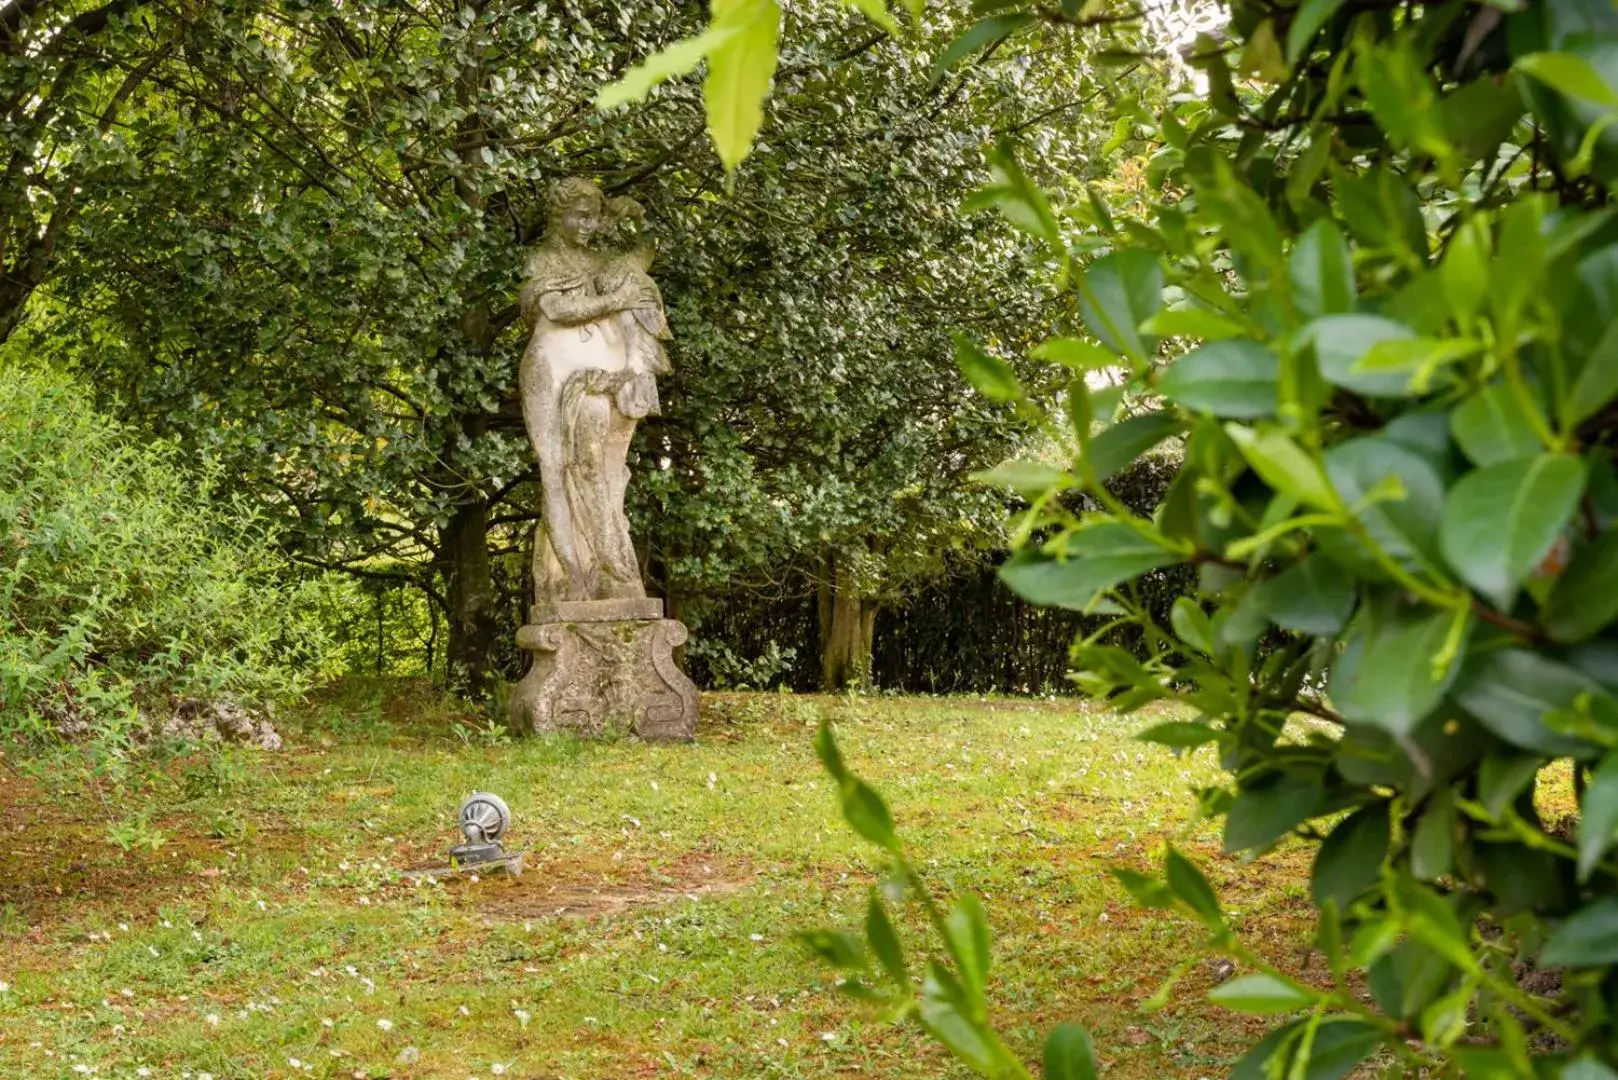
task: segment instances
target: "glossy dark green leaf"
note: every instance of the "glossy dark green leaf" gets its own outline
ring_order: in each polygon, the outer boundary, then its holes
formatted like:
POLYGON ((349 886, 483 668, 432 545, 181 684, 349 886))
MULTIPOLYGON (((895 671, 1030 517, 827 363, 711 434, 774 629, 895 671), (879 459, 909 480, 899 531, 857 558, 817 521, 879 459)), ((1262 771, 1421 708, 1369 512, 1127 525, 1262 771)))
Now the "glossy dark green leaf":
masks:
POLYGON ((1018 554, 1002 565, 999 572, 1001 579, 1022 597, 1036 604, 1084 610, 1100 591, 1147 572, 1177 562, 1177 557, 1121 522, 1105 522, 1074 533, 1067 542, 1065 558, 1059 559, 1029 550, 1018 554))
POLYGON ((1290 252, 1288 270, 1294 307, 1303 318, 1311 319, 1326 315, 1349 313, 1353 310, 1356 294, 1354 270, 1347 242, 1336 225, 1327 218, 1319 218, 1299 237, 1290 252))
POLYGON ((1286 61, 1288 65, 1296 65, 1299 60, 1306 55, 1310 45, 1320 30, 1344 4, 1345 0, 1305 0, 1297 9, 1288 30, 1286 48, 1286 61))
POLYGON ((909 976, 902 947, 896 930, 888 914, 879 891, 873 888, 869 898, 865 923, 866 940, 888 977, 903 988, 909 986, 909 976))
POLYGON ((1573 385, 1568 397, 1575 420, 1581 420, 1600 412, 1618 392, 1618 245, 1608 244, 1593 253, 1579 263, 1577 291, 1565 316, 1563 354, 1574 367, 1573 385))
POLYGON ((1581 884, 1588 880, 1618 837, 1618 753, 1609 753, 1595 770, 1581 800, 1577 840, 1578 851, 1577 866, 1578 879, 1581 884))
POLYGON ((1455 663, 1435 671, 1435 660, 1449 639, 1454 618, 1447 613, 1411 614, 1352 628, 1343 652, 1332 668, 1330 694, 1339 712, 1350 721, 1379 728, 1399 738, 1408 736, 1439 704, 1456 675, 1455 663))
POLYGON ((1043 1080, 1096 1080, 1098 1075, 1092 1040, 1087 1030, 1078 1024, 1064 1023, 1054 1028, 1046 1040, 1043 1050, 1043 1080))
POLYGON ((1455 701, 1495 735, 1513 746, 1546 754, 1588 756, 1596 749, 1589 743, 1557 732, 1546 724, 1546 717, 1555 711, 1572 708, 1580 695, 1605 695, 1600 685, 1573 668, 1525 648, 1478 651, 1468 657, 1452 691, 1455 701))
POLYGON ((1503 610, 1510 610, 1523 581, 1547 556, 1576 509, 1583 490, 1586 469, 1578 458, 1557 454, 1543 454, 1474 470, 1452 486, 1445 501, 1439 536, 1440 547, 1447 561, 1466 582, 1503 610))
POLYGON ((1327 794, 1319 771, 1282 773, 1242 787, 1229 806, 1225 817, 1224 846, 1227 853, 1265 847, 1286 836, 1295 828, 1321 811, 1327 794))
POLYGON ((1083 460, 1094 473, 1096 481, 1104 481, 1133 462, 1144 453, 1182 430, 1180 419, 1168 412, 1152 412, 1130 417, 1109 427, 1091 438, 1083 460))
POLYGON ((1389 849, 1391 822, 1388 803, 1379 800, 1356 811, 1337 825, 1321 844, 1316 856, 1311 877, 1312 895, 1317 906, 1330 901, 1335 902, 1340 910, 1347 911, 1353 901, 1376 884, 1389 849))
POLYGON ((1256 342, 1244 340, 1223 340, 1203 345, 1177 358, 1160 373, 1157 386, 1165 396, 1186 408, 1234 419, 1251 419, 1272 416, 1277 411, 1280 361, 1274 353, 1256 342))
POLYGON ((1595 967, 1618 963, 1618 897, 1604 896, 1586 905, 1563 921, 1546 942, 1538 960, 1542 966, 1595 967))
MULTIPOLYGON (((1327 449, 1324 460, 1328 477, 1345 504, 1354 509, 1368 536, 1396 560, 1410 567, 1434 560, 1445 489, 1439 473, 1427 459, 1387 438, 1372 436, 1349 440, 1327 449), (1392 478, 1403 492, 1402 499, 1367 500, 1392 478)), ((1332 557, 1347 559, 1371 577, 1379 574, 1359 538, 1340 531, 1320 532, 1322 545, 1332 557)))
POLYGON ((1155 339, 1140 332, 1140 325, 1162 308, 1164 279, 1162 267, 1155 253, 1140 249, 1125 249, 1100 258, 1084 273, 1080 286, 1080 310, 1086 326, 1104 345, 1138 361, 1145 361, 1156 346, 1155 339))
POLYGON ((980 393, 994 401, 1012 401, 1021 397, 1023 392, 1017 378, 1006 363, 990 355, 965 335, 957 334, 954 339, 957 364, 969 383, 980 393))
POLYGON ((856 833, 873 843, 890 851, 898 851, 899 844, 891 814, 885 802, 875 790, 858 778, 848 778, 841 786, 841 808, 845 820, 856 833))
POLYGON ((1238 1012, 1263 1015, 1298 1011, 1309 1006, 1318 999, 1319 995, 1289 980, 1267 973, 1256 973, 1233 979, 1214 988, 1207 994, 1210 1001, 1238 1012))
POLYGON ((868 966, 863 945, 859 938, 845 932, 826 930, 803 932, 799 936, 801 941, 825 961, 840 969, 849 970, 863 970, 868 966))
POLYGON ((1303 1041, 1300 1037, 1306 1021, 1296 1021, 1272 1033, 1259 1043, 1230 1073, 1230 1080, 1268 1080, 1277 1075, 1304 1080, 1343 1080, 1381 1045, 1382 1035, 1378 1029, 1361 1021, 1348 1019, 1326 1019, 1317 1026, 1311 1039, 1307 1063, 1299 1062, 1296 1057, 1303 1041), (1287 1064, 1283 1069, 1271 1072, 1271 1061, 1279 1054, 1287 1064))
POLYGON ((1423 811, 1412 834, 1410 860, 1411 872, 1420 879, 1434 881, 1450 873, 1453 867, 1454 853, 1454 836, 1457 817, 1453 792, 1446 789, 1435 794, 1423 811))
POLYGON ((1417 339, 1417 335, 1408 326, 1380 316, 1364 314, 1326 315, 1313 321, 1305 332, 1313 343, 1321 374, 1329 383, 1370 396, 1402 397, 1408 394, 1409 373, 1405 371, 1365 371, 1359 365, 1374 348, 1385 343, 1417 339))
POLYGON ((1490 466, 1531 457, 1541 452, 1542 444, 1520 400, 1505 382, 1496 382, 1464 401, 1451 415, 1452 431, 1456 442, 1472 462, 1479 466, 1490 466))
POLYGON ((1607 532, 1577 550, 1571 562, 1557 580, 1545 602, 1542 618, 1545 629, 1554 640, 1565 643, 1581 641, 1594 636, 1618 618, 1618 532, 1607 532))
POLYGON ((1184 721, 1166 721, 1147 728, 1135 736, 1137 740, 1180 749, 1188 749, 1218 741, 1219 731, 1210 725, 1184 721))
POLYGON ((954 39, 934 63, 931 74, 935 83, 953 66, 969 55, 997 44, 1019 30, 1033 23, 1036 17, 1024 11, 991 16, 976 23, 954 39))
POLYGON ((1171 847, 1168 851, 1165 862, 1165 877, 1169 890, 1210 925, 1222 925, 1223 919, 1218 900, 1206 878, 1196 866, 1171 847))
POLYGON ((1478 770, 1477 798, 1489 814, 1498 819, 1518 796, 1533 782, 1542 762, 1536 754, 1511 754, 1502 752, 1487 754, 1478 770))
POLYGON ((1352 611, 1355 597, 1353 578, 1339 565, 1319 552, 1309 556, 1260 586, 1260 605, 1266 616, 1278 626, 1295 632, 1314 635, 1333 635, 1342 629, 1352 611))

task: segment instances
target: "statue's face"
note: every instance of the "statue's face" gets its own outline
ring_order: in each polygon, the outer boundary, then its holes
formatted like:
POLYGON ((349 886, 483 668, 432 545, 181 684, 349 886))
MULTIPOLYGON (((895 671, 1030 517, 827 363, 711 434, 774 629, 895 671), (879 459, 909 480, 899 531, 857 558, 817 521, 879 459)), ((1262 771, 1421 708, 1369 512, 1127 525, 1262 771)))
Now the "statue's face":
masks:
POLYGON ((581 201, 567 207, 562 211, 558 224, 562 237, 568 242, 577 246, 587 246, 595 233, 600 229, 602 223, 600 211, 589 203, 581 201))

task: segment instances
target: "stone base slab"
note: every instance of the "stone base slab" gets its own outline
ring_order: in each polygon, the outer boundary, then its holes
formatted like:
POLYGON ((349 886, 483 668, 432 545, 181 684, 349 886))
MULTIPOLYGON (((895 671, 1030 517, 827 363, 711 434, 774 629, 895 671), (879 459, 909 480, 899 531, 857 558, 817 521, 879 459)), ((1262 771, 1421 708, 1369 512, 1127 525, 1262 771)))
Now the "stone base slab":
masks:
POLYGON ((560 622, 600 622, 630 620, 661 620, 664 614, 663 600, 653 598, 622 598, 603 600, 569 601, 535 604, 530 607, 528 623, 536 625, 560 622))
POLYGON ((573 601, 533 611, 553 618, 523 626, 516 637, 519 647, 532 654, 533 664, 507 701, 507 723, 520 733, 570 731, 586 738, 630 734, 655 741, 688 741, 694 736, 698 696, 695 685, 675 664, 672 651, 687 640, 687 629, 680 621, 661 618, 662 601, 652 600, 573 601), (653 605, 656 610, 650 618, 609 617, 606 610, 622 610, 629 605, 653 605))

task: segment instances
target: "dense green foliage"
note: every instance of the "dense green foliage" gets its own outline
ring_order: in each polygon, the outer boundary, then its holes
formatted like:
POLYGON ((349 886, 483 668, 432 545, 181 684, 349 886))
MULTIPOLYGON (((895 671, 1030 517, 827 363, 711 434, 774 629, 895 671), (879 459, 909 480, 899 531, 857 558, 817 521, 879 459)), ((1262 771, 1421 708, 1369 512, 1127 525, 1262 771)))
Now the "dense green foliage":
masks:
MULTIPOLYGON (((1329 0, 1293 5, 1246 0, 1231 9, 1232 48, 1202 37, 1190 58, 1207 82, 1207 101, 1182 100, 1161 117, 1150 175, 1160 194, 1135 220, 1121 221, 1067 183, 1045 196, 1003 159, 1005 181, 985 196, 1042 241, 1056 281, 1067 280, 1075 254, 1095 253, 1073 280, 1082 321, 1038 351, 1076 372, 1050 419, 1070 437, 1070 467, 1010 462, 995 474, 1022 490, 1044 490, 1019 526, 1027 546, 1001 573, 1011 588, 1037 603, 1110 612, 1148 635, 1148 660, 1086 637, 1073 650, 1082 686, 1127 710, 1170 699, 1196 710, 1142 736, 1180 751, 1211 745, 1230 778, 1197 794, 1231 853, 1264 851, 1294 836, 1315 849, 1311 888, 1329 980, 1298 982, 1251 945, 1195 865, 1171 847, 1160 878, 1118 873, 1139 903, 1180 911, 1245 970, 1210 995, 1228 1008, 1282 1019, 1235 1069, 1234 1077, 1340 1077, 1372 1059, 1403 1075, 1614 1078, 1618 1049, 1612 993, 1618 934, 1618 705, 1614 434, 1618 237, 1607 202, 1618 175, 1618 11, 1604 2, 1390 4, 1329 0), (1102 481, 1121 463, 1168 437, 1185 439, 1185 463, 1163 506, 1147 518, 1110 499, 1102 481), (1131 582, 1169 566, 1196 566, 1201 586, 1160 622, 1136 598, 1131 582), (1571 770, 1581 805, 1576 824, 1543 821, 1534 795, 1544 772, 1571 770), (1123 416, 1083 376, 1117 366, 1148 411, 1123 416), (1084 490, 1100 511, 1073 515, 1058 496, 1084 490)), ((945 951, 918 976, 895 935, 883 891, 874 890, 863 934, 818 934, 810 943, 857 976, 849 987, 918 1020, 981 1074, 1028 1076, 987 1017, 988 921, 971 895, 943 910, 927 895, 879 796, 846 768, 827 730, 820 746, 851 826, 892 855, 894 885, 926 906, 945 951)), ((962 46, 1006 45, 1042 18, 1094 24, 1133 16, 1101 5, 1021 12, 1011 2, 962 38, 962 46)), ((1046 1078, 1093 1077, 1097 1067, 1083 1031, 1063 1025, 1045 1045, 1046 1078)), ((962 369, 984 396, 1035 405, 1010 369, 969 348, 962 369)))
MULTIPOLYGON (((112 119, 40 128, 47 174, 78 192, 42 250, 25 333, 31 351, 69 364, 97 388, 103 406, 211 462, 276 525, 298 561, 418 593, 384 606, 432 616, 385 636, 434 640, 434 658, 474 689, 518 671, 511 633, 523 610, 536 474, 514 394, 520 331, 515 302, 524 249, 539 238, 547 183, 577 173, 644 204, 675 336, 662 416, 638 434, 631 513, 649 579, 676 607, 737 585, 766 590, 790 567, 810 565, 843 619, 869 623, 869 602, 895 595, 997 533, 1003 499, 962 481, 1023 443, 1028 426, 1003 407, 959 394, 946 333, 964 326, 1008 356, 1022 353, 1051 317, 1049 289, 1021 269, 1017 234, 990 216, 964 221, 955 208, 987 174, 984 146, 1047 115, 1079 117, 1098 89, 1059 64, 935 82, 928 64, 961 19, 941 13, 919 38, 898 40, 836 4, 804 4, 786 16, 787 44, 768 111, 773 132, 724 191, 696 86, 671 82, 646 102, 602 114, 589 107, 598 90, 701 18, 693 4, 344 4, 116 5, 99 31, 53 29, 85 7, 76 0, 36 0, 19 23, 24 39, 80 58, 62 80, 95 106, 123 92, 112 119), (126 71, 121 84, 89 72, 126 71)), ((1108 136, 1105 126, 1079 122, 1039 135, 1053 173, 1077 170, 1108 136)), ((39 81, 38 65, 15 65, 20 96, 39 81)))
POLYGON ((184 468, 173 445, 144 441, 94 412, 84 395, 60 378, 0 366, 0 640, 0 738, 90 734, 116 742, 144 736, 184 698, 261 708, 298 693, 320 672, 323 653, 319 581, 298 585, 249 506, 220 487, 217 476, 184 468))

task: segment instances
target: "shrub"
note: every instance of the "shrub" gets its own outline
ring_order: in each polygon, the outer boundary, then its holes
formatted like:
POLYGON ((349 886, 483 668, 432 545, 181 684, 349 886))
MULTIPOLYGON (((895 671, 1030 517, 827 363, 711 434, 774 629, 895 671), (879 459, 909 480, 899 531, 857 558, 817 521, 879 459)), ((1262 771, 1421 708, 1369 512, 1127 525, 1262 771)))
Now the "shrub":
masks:
MULTIPOLYGON (((1036 603, 1113 610, 1155 646, 1145 659, 1087 638, 1072 653, 1082 686, 1124 711, 1175 699, 1188 711, 1141 734, 1177 752, 1211 745, 1230 777, 1195 796, 1202 816, 1220 823, 1227 852, 1262 852, 1292 837, 1313 848, 1311 891, 1329 979, 1297 982, 1250 948, 1193 862, 1171 848, 1157 877, 1117 872, 1139 903, 1179 911, 1244 972, 1210 994, 1221 1006, 1281 1018, 1233 1077, 1341 1077, 1375 1055, 1404 1076, 1618 1078, 1618 857, 1618 476, 1610 451, 1618 425, 1618 223, 1609 206, 1618 171, 1618 11, 1609 3, 1234 3, 1229 47, 1204 38, 1193 52, 1210 94, 1162 116, 1150 172, 1163 189, 1145 220, 1117 221, 1094 196, 1055 210, 1002 150, 1000 183, 985 196, 1028 228, 1063 277, 1077 249, 1102 253, 1075 281, 1081 326, 1039 350, 1077 369, 1053 422, 1068 425, 1074 465, 1041 486, 1090 494, 1103 511, 1077 516, 1038 505, 1019 532, 1039 538, 1002 569, 1010 587, 1036 603), (1107 473, 1163 439, 1184 439, 1184 463, 1160 508, 1143 517, 1105 491, 1107 473), (1169 566, 1196 567, 1200 586, 1161 621, 1136 600, 1130 583, 1169 566), (1152 411, 1121 420, 1084 382, 1090 369, 1121 364, 1152 411), (1563 828, 1541 819, 1543 777, 1573 775, 1578 822, 1563 828)), ((846 770, 827 731, 821 745, 851 825, 892 854, 895 880, 927 907, 944 947, 920 974, 902 953, 879 891, 862 934, 816 934, 810 944, 857 976, 850 987, 914 1017, 984 1076, 1028 1076, 987 1018, 988 919, 972 896, 944 911, 925 895, 880 797, 846 770)), ((1047 1043, 1046 1077, 1094 1076, 1086 1035, 1064 1026, 1047 1043)), ((970 350, 962 368, 981 393, 1031 408, 1009 368, 970 350)), ((998 11, 980 45, 1036 18, 998 11)), ((1001 467, 1025 483, 1041 465, 1001 467)))
POLYGON ((121 742, 170 712, 178 699, 261 708, 302 691, 318 669, 324 641, 309 602, 319 583, 298 583, 253 517, 206 473, 184 469, 169 445, 142 441, 93 410, 84 394, 60 378, 13 365, 0 367, 0 630, 0 737, 47 738, 69 731, 121 742))

